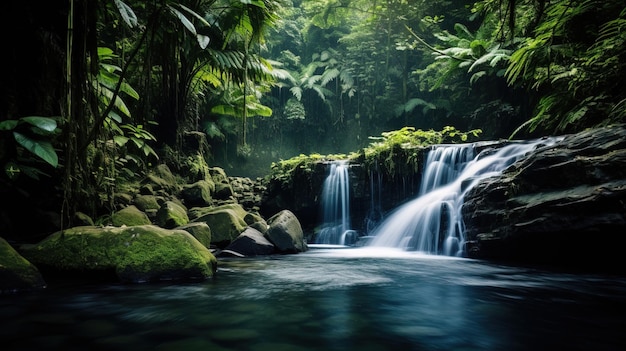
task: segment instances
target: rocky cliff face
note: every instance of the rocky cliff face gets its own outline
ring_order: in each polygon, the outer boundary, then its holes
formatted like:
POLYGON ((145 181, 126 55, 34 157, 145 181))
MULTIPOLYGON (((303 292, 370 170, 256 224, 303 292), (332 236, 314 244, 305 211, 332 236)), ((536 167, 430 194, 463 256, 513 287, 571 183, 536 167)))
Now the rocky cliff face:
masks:
POLYGON ((566 136, 562 141, 553 146, 541 148, 514 164, 499 176, 486 179, 469 191, 465 198, 463 213, 467 231, 469 257, 556 265, 562 264, 569 267, 591 268, 597 266, 623 269, 623 244, 626 233, 626 125, 617 125, 566 136))

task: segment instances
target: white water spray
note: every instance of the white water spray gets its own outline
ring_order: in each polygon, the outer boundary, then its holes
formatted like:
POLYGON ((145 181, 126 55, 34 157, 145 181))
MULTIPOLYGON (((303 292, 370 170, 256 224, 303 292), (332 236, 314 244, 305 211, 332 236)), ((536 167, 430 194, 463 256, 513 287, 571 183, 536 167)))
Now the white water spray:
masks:
POLYGON ((419 197, 395 209, 371 234, 373 238, 368 246, 379 247, 391 247, 431 254, 441 254, 451 256, 462 256, 465 239, 465 229, 461 214, 461 210, 465 194, 482 179, 499 174, 515 161, 541 144, 554 144, 554 139, 545 139, 532 142, 511 144, 489 154, 486 150, 475 157, 472 144, 442 146, 436 146, 430 151, 426 161, 419 197))

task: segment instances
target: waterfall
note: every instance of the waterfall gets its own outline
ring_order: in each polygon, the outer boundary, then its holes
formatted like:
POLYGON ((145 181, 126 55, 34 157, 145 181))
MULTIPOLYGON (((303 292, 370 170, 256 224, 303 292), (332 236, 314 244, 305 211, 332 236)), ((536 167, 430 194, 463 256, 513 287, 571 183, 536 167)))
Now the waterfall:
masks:
POLYGON ((334 161, 331 165, 329 173, 323 184, 321 203, 323 219, 322 226, 317 234, 315 244, 349 245, 354 243, 357 238, 357 232, 350 229, 350 197, 349 174, 349 166, 346 161, 334 161))
POLYGON ((536 148, 540 143, 553 143, 549 140, 540 140, 532 142, 510 144, 495 151, 492 149, 486 150, 475 156, 473 144, 436 146, 429 152, 425 165, 419 196, 394 210, 371 234, 373 238, 368 246, 392 247, 432 254, 439 254, 460 257, 463 253, 465 227, 461 215, 464 195, 480 180, 498 174, 522 156, 536 148))

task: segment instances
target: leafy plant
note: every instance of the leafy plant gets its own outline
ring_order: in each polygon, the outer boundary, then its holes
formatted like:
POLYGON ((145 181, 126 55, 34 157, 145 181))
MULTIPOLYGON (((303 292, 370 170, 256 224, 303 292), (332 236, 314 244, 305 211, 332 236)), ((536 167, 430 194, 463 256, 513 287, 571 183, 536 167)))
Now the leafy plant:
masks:
POLYGON ((45 174, 40 169, 26 165, 28 158, 24 158, 20 151, 20 147, 28 151, 51 166, 56 168, 58 165, 58 156, 50 140, 53 136, 58 134, 59 130, 55 119, 50 117, 32 116, 28 116, 13 120, 5 120, 0 122, 0 132, 11 132, 15 144, 11 145, 5 145, 7 141, 3 138, 1 139, 2 147, 0 153, 0 162, 4 158, 8 156, 5 165, 5 174, 11 179, 15 179, 21 172, 33 178, 37 179, 39 174, 45 174), (12 149, 14 154, 14 158, 7 154, 7 149, 12 149))

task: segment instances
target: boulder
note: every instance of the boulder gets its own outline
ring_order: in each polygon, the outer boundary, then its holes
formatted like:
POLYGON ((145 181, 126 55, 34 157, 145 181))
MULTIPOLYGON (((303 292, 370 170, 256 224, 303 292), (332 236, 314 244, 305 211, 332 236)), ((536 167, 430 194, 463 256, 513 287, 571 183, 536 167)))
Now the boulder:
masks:
POLYGON ((187 210, 183 206, 172 201, 166 201, 159 209, 156 215, 156 224, 164 228, 171 229, 188 223, 189 219, 187 214, 187 210))
POLYGON ((212 238, 212 243, 218 247, 223 248, 232 242, 247 226, 247 225, 244 219, 247 213, 242 207, 236 204, 228 204, 211 208, 203 209, 203 214, 194 220, 194 222, 204 222, 211 228, 212 238))
POLYGON ((204 279, 212 276, 216 272, 217 261, 211 252, 190 234, 183 230, 170 230, 150 225, 127 227, 76 227, 57 232, 36 244, 22 245, 21 250, 24 257, 39 267, 43 267, 66 276, 79 272, 106 276, 113 272, 120 281, 134 283, 164 280, 193 279, 204 279))
POLYGON ((150 220, 146 214, 133 205, 131 205, 116 212, 112 215, 111 220, 112 224, 117 227, 124 226, 133 226, 151 224, 150 220))
POLYGON ((72 221, 73 224, 78 226, 81 225, 89 225, 93 226, 94 222, 92 218, 88 215, 82 212, 75 212, 72 221))
POLYGON ((308 248, 305 242, 302 228, 296 216, 290 210, 283 210, 270 218, 267 222, 269 226, 268 230, 264 235, 276 248, 277 252, 282 253, 295 253, 307 251, 308 248))
POLYGON ((225 256, 248 257, 262 255, 269 255, 274 253, 275 249, 274 245, 265 238, 263 234, 254 228, 248 227, 223 250, 220 252, 219 256, 225 256))
POLYGON ((220 183, 229 184, 229 179, 225 172, 223 168, 217 167, 213 167, 209 168, 209 173, 215 184, 220 183))
POLYGON ((209 181, 205 180, 201 180, 191 184, 185 185, 181 191, 180 196, 184 202, 188 207, 201 207, 210 206, 212 203, 211 193, 215 191, 215 184, 209 181))
POLYGON ((176 178, 172 173, 167 165, 161 164, 154 168, 150 172, 142 182, 142 187, 143 191, 140 192, 143 194, 150 194, 148 190, 143 188, 147 188, 149 187, 152 192, 151 194, 156 194, 158 192, 166 194, 176 194, 179 190, 179 186, 176 178))
POLYGON ((141 194, 136 196, 133 203, 138 209, 145 212, 152 210, 157 211, 165 200, 161 197, 155 196, 153 195, 141 194))
POLYGON ((211 229, 206 223, 202 222, 195 223, 189 223, 181 226, 175 229, 184 230, 191 234, 195 238, 202 244, 206 247, 210 249, 211 239, 212 241, 211 234, 211 229))
POLYGON ((467 193, 462 211, 466 227, 469 257, 502 259, 544 264, 586 267, 624 267, 620 243, 626 231, 626 126, 620 125, 596 129, 566 136, 554 146, 540 148, 512 165, 500 175, 483 180, 467 193))
POLYGON ((216 183, 215 186, 215 190, 214 197, 219 200, 227 200, 234 196, 234 192, 233 189, 230 184, 226 183, 216 183))
POLYGON ((39 270, 31 263, 23 257, 4 239, 0 237, 0 294, 5 293, 11 293, 19 291, 26 291, 36 289, 44 288, 46 284, 39 270))

